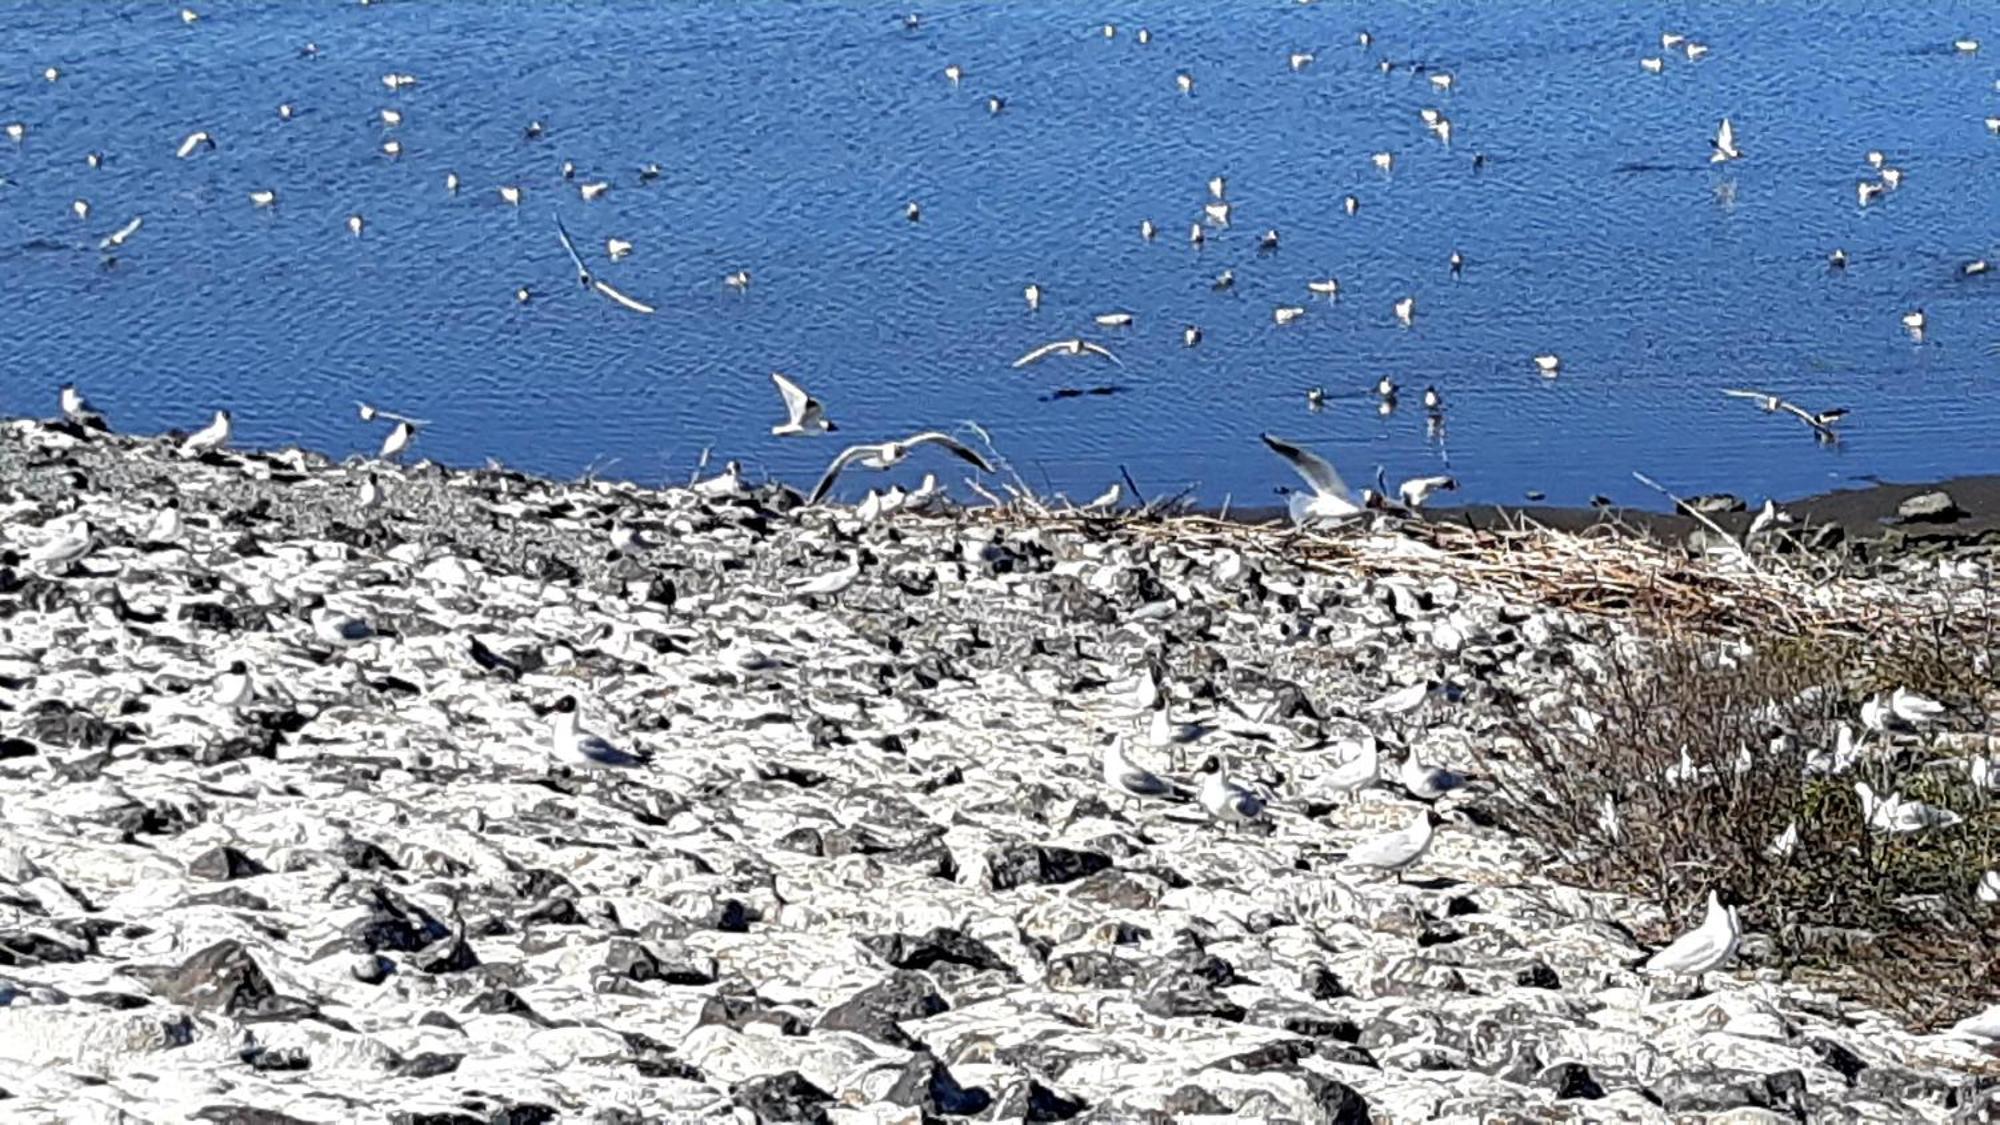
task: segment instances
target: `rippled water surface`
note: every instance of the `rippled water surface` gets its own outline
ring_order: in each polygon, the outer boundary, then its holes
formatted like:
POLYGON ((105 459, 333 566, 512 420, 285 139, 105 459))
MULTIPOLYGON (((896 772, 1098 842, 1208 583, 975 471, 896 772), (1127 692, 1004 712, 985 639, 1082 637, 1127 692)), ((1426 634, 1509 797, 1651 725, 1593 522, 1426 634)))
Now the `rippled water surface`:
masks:
POLYGON ((684 478, 704 448, 805 485, 845 439, 978 422, 1031 487, 1093 495, 1126 468, 1143 488, 1263 505, 1291 475, 1255 439, 1268 429, 1323 449, 1351 479, 1453 472, 1470 501, 1649 497, 1628 475, 1639 468, 1680 489, 1797 495, 1872 477, 1914 479, 2000 469, 1988 437, 2000 421, 2000 275, 1961 277, 1964 262, 2000 254, 2000 64, 2000 9, 1992 5, 1436 3, 986 4, 927 7, 916 31, 889 7, 817 3, 198 3, 199 22, 184 26, 175 3, 12 3, 0 10, 0 120, 27 124, 21 144, 0 139, 0 411, 51 414, 58 382, 77 380, 122 429, 189 427, 230 406, 241 442, 364 450, 381 439, 353 417, 358 398, 431 420, 417 451, 452 464, 495 458, 544 472, 684 478), (1744 384, 1851 410, 1839 449, 1818 447, 1802 425, 1717 393, 1744 384), (805 382, 843 428, 831 438, 775 439, 774 368, 805 382), (551 226, 558 209, 605 279, 659 308, 641 317, 579 290, 551 226), (1124 363, 1059 358, 1015 371, 1014 356, 1077 333, 1108 344, 1124 363), (1905 172, 1901 188, 1864 209, 1855 199, 1872 148, 1905 172), (1219 173, 1236 211, 1198 250, 1187 238, 1219 173), (1645 74, 1663 31, 1685 32, 1713 50, 1645 74), (1709 137, 1727 114, 1747 159, 1711 167, 1709 137), (146 221, 107 270, 95 244, 135 214, 146 221), (183 161, 173 151, 197 127, 220 145, 183 161), (1386 373, 1405 389, 1386 415, 1369 389, 1386 373), (1446 396, 1441 432, 1418 402, 1427 383, 1446 396), (1449 148, 1424 129, 1423 106, 1454 122, 1449 148), (614 186, 588 203, 559 168, 614 186), (1899 323, 1921 306, 1931 327, 1920 344, 1899 323), (603 261, 607 236, 636 244, 623 262, 603 261), (1337 303, 1305 291, 1324 275, 1340 280, 1337 303), (1099 329, 1092 316, 1131 311, 1133 328, 1099 329), (1414 295, 1414 325, 1399 327, 1390 307, 1414 295), (1539 353, 1561 355, 1558 379, 1536 374, 1539 353), (1272 323, 1279 304, 1308 307, 1293 325, 1272 323), (247 192, 277 190, 275 210, 252 208, 247 192), (1020 293, 1033 280, 1047 296, 1031 314, 1020 293), (380 79, 393 71, 420 79, 394 93, 380 79), (1052 398, 1103 384, 1120 394, 1052 398))

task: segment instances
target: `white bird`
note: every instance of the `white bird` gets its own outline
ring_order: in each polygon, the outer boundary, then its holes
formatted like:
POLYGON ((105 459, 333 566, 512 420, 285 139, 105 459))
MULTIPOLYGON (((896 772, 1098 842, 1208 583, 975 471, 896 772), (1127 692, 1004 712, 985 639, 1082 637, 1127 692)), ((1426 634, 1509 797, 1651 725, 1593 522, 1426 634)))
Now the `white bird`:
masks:
POLYGON ((275 207, 277 200, 277 193, 270 189, 259 189, 248 192, 248 197, 253 206, 260 208, 270 208, 275 207))
POLYGON ((730 459, 716 476, 702 480, 690 486, 690 490, 699 495, 709 497, 739 496, 744 490, 740 463, 730 459))
POLYGON ((397 127, 403 124, 403 112, 393 108, 382 108, 379 112, 380 119, 385 127, 397 127))
POLYGON ((858 444, 843 450, 830 464, 808 498, 808 505, 818 504, 826 495, 843 470, 850 464, 857 463, 871 469, 884 470, 902 462, 917 446, 935 443, 983 472, 992 473, 995 469, 984 457, 949 434, 928 430, 903 439, 871 444, 858 444))
POLYGON ((88 220, 91 208, 87 200, 78 199, 72 202, 71 209, 78 220, 88 220))
POLYGON ((1343 198, 1343 209, 1347 215, 1352 216, 1357 215, 1360 204, 1358 197, 1352 195, 1348 195, 1343 198))
POLYGON ((1989 903, 2000 903, 2000 869, 1989 869, 1983 873, 1975 893, 1979 901, 1989 903))
POLYGON ((1683 52, 1688 61, 1695 61, 1709 53, 1710 47, 1693 41, 1687 41, 1683 47, 1683 52))
POLYGON ((962 67, 954 63, 946 66, 943 71, 944 76, 955 86, 961 82, 963 75, 962 67))
POLYGON ((72 384, 64 383, 59 389, 59 406, 65 419, 82 427, 103 429, 108 428, 103 414, 91 405, 79 389, 72 384))
POLYGON ((76 518, 63 527, 60 533, 33 549, 27 557, 31 564, 44 567, 67 566, 88 554, 94 545, 94 531, 84 518, 76 518))
POLYGON ((414 75, 403 73, 391 73, 383 76, 381 80, 384 86, 393 91, 402 89, 417 84, 418 80, 414 75))
POLYGON ((1229 226, 1232 209, 1232 205, 1226 202, 1213 202, 1204 204, 1204 215, 1206 219, 1224 227, 1229 226))
POLYGON ((1093 316, 1094 322, 1100 326, 1107 327, 1130 327, 1134 320, 1133 314, 1126 312, 1113 312, 1093 316))
POLYGON ((1641 68, 1649 73, 1657 74, 1663 72, 1663 59, 1659 57, 1647 57, 1640 60, 1641 68))
POLYGON ((1103 751, 1101 763, 1101 778, 1107 787, 1122 798, 1154 798, 1174 795, 1177 791, 1173 784, 1154 773, 1130 762, 1125 756, 1121 740, 1115 740, 1103 751))
POLYGON ((803 597, 831 597, 850 587, 860 577, 861 565, 858 556, 850 559, 846 565, 834 570, 793 580, 788 585, 791 591, 803 597))
POLYGON ((1448 73, 1437 73, 1430 76, 1429 81, 1432 86, 1441 91, 1450 91, 1456 82, 1454 76, 1448 73))
POLYGON ((1406 507, 1414 509, 1424 506, 1436 491, 1454 491, 1458 488, 1455 478, 1447 475, 1437 475, 1409 479, 1398 485, 1397 494, 1406 507))
POLYGON ((458 192, 460 185, 460 180, 455 171, 447 171, 444 182, 447 192, 454 195, 458 192))
POLYGON ((1669 32, 1661 34, 1660 45, 1662 50, 1672 50, 1682 45, 1686 40, 1685 35, 1669 32))
POLYGON ((1879 150, 1871 150, 1864 154, 1864 160, 1871 168, 1878 169, 1882 168, 1886 160, 1885 154, 1879 150))
POLYGON ((1797 820, 1793 819, 1788 823, 1787 827, 1768 844, 1764 853, 1767 857, 1779 860, 1789 859, 1796 851, 1799 841, 1799 829, 1797 820))
POLYGON ((1880 170, 1881 182, 1885 188, 1892 191, 1898 189, 1903 175, 1902 170, 1892 167, 1885 167, 1880 170))
POLYGON ((416 427, 407 420, 398 421, 383 441, 378 455, 381 460, 392 460, 407 450, 416 435, 416 427))
POLYGON ((1533 361, 1539 372, 1546 377, 1555 377, 1560 373, 1561 361, 1559 356, 1553 353, 1534 356, 1533 361))
POLYGON ((1150 219, 1143 219, 1139 229, 1143 240, 1151 241, 1156 237, 1157 229, 1150 219))
POLYGON ((277 113, 281 120, 287 121, 291 120, 295 112, 294 106, 290 103, 281 103, 277 108, 277 113))
POLYGON ((1279 306, 1273 310, 1273 319, 1275 324, 1282 326, 1293 322, 1305 314, 1306 310, 1303 306, 1279 306))
POLYGON ((1983 1011, 1960 1020, 1953 1024, 1950 1030, 1954 1035, 1979 1041, 1987 1047, 2000 1046, 2000 1004, 1994 1004, 1983 1011))
POLYGON ((346 222, 347 227, 354 237, 360 237, 365 229, 365 220, 363 216, 357 213, 349 216, 346 222))
POLYGON ((781 373, 773 371, 771 377, 783 399, 787 416, 786 421, 771 428, 773 436, 784 436, 822 433, 835 431, 839 428, 825 417, 822 404, 796 383, 781 373))
POLYGON ((1927 329, 1927 318, 1923 309, 1919 308, 1903 315, 1901 319, 1902 326, 1913 334, 1920 335, 1927 329))
POLYGON ((1204 244, 1206 235, 1204 229, 1200 223, 1192 223, 1190 229, 1190 244, 1198 248, 1204 244))
POLYGON ((381 143, 381 152, 391 160, 400 158, 402 151, 402 144, 400 140, 392 138, 381 143))
POLYGON ((1722 121, 1711 143, 1713 150, 1711 154, 1711 163, 1719 163, 1742 158, 1743 154, 1736 147, 1731 121, 1726 116, 1722 121))
POLYGON ((144 536, 145 542, 153 544, 172 544, 179 540, 184 530, 184 526, 178 498, 168 497, 150 521, 144 536))
POLYGON ((1978 39, 1968 38, 1961 38, 1953 41, 1953 47, 1956 52, 1968 54, 1975 53, 1981 48, 1978 39))
POLYGON ((1204 760, 1198 772, 1203 778, 1198 794, 1199 802, 1210 817, 1225 824, 1242 825, 1256 820, 1265 812, 1266 802, 1252 791, 1225 778, 1220 758, 1212 755, 1204 760))
POLYGON ((1893 834, 1909 834, 1935 828, 1949 828, 1962 822, 1963 818, 1954 812, 1912 799, 1905 799, 1898 793, 1892 793, 1886 797, 1879 797, 1865 781, 1857 781, 1853 786, 1861 804, 1864 821, 1873 829, 1893 834))
POLYGON ((1984 122, 1988 132, 1998 135, 2000 135, 2000 117, 1987 117, 1984 122))
POLYGON ((1207 184, 1208 189, 1212 198, 1218 201, 1225 199, 1226 189, 1226 178, 1220 175, 1210 178, 1207 184))
POLYGON ((1746 531, 1744 538, 1746 543, 1778 526, 1793 523, 1793 516, 1779 509, 1773 500, 1768 497, 1746 531))
POLYGON ((1053 342, 1034 349, 1013 361, 1012 367, 1021 368, 1038 362, 1053 355, 1067 355, 1072 356, 1097 355, 1123 365, 1107 347, 1079 338, 1053 342))
POLYGON ((612 237, 606 239, 606 251, 608 259, 615 262, 621 260, 630 254, 633 249, 633 242, 612 237))
POLYGON ((1023 288, 1023 296, 1031 312, 1038 310, 1042 297, 1041 289, 1038 284, 1030 283, 1023 288))
POLYGON ((220 449, 228 443, 231 437, 233 426, 231 414, 225 410, 217 410, 209 424, 185 439, 180 448, 182 455, 196 455, 220 449))
POLYGON ((1897 718, 1914 727, 1921 727, 1942 715, 1945 709, 1943 704, 1899 685, 1893 690, 1889 699, 1890 710, 1897 718))
POLYGON ((631 752, 620 749, 599 735, 580 728, 577 699, 572 695, 565 695, 554 705, 551 726, 552 745, 555 757, 564 765, 593 770, 616 770, 637 768, 650 764, 650 755, 643 751, 631 752))
POLYGON ((23 142, 27 128, 24 122, 9 122, 5 127, 5 132, 8 138, 18 145, 23 142))
POLYGON ((1337 279, 1329 277, 1324 279, 1308 280, 1307 285, 1308 290, 1314 294, 1326 296, 1330 298, 1337 297, 1340 291, 1340 284, 1337 279))
POLYGON ((1641 967, 1647 973, 1687 976, 1699 978, 1704 974, 1723 965, 1734 955, 1741 938, 1740 922, 1733 907, 1724 907, 1717 892, 1710 890, 1705 915, 1699 927, 1685 933, 1646 960, 1641 967))
POLYGON ((358 493, 357 505, 362 511, 371 511, 380 507, 384 498, 384 492, 377 477, 371 472, 363 481, 358 493))
POLYGON ((1312 489, 1311 497, 1293 491, 1288 502, 1289 513, 1294 523, 1299 524, 1322 520, 1341 520, 1361 514, 1363 510, 1331 464, 1323 458, 1292 443, 1265 433, 1260 436, 1267 447, 1282 457, 1312 489))
POLYGON ((182 21, 185 25, 191 25, 197 22, 200 18, 198 13, 192 9, 188 8, 182 8, 179 14, 182 21))
POLYGON ((1864 180, 1857 183, 1856 193, 1859 204, 1865 206, 1885 191, 1885 187, 1881 182, 1864 180))
POLYGON ((1191 348, 1198 346, 1203 337, 1202 329, 1195 325, 1186 325, 1183 331, 1183 339, 1184 347, 1191 348))
POLYGON ((1385 151, 1376 153, 1371 156, 1371 161, 1376 168, 1386 173, 1392 172, 1394 164, 1394 157, 1393 153, 1385 151))
POLYGON ((746 291, 751 283, 751 275, 747 269, 740 269, 728 275, 723 279, 725 285, 740 292, 746 291))
POLYGON ((1316 60, 1312 52, 1293 52, 1288 57, 1288 64, 1291 70, 1295 72, 1302 70, 1316 60))
POLYGON ((1990 269, 1990 263, 1985 259, 1976 259, 1963 264, 1961 268, 1961 276, 1977 276, 1987 273, 1990 269))
POLYGON ((510 205, 517 206, 521 203, 522 191, 517 185, 502 185, 496 190, 504 202, 510 205))
POLYGON ((1350 849, 1345 858, 1348 864, 1393 873, 1399 883, 1403 872, 1424 856, 1433 841, 1436 815, 1430 808, 1419 810, 1410 824, 1404 828, 1361 843, 1350 849))
POLYGON ((1179 72, 1176 76, 1176 83, 1179 91, 1185 95, 1191 94, 1194 86, 1194 78, 1189 72, 1179 72))
POLYGON ((323 643, 336 648, 350 648, 373 639, 377 634, 371 624, 362 618, 336 612, 326 605, 323 597, 315 597, 310 618, 314 636, 323 643))
POLYGON ((1364 790, 1373 787, 1379 780, 1380 774, 1378 745, 1373 735, 1366 735, 1351 744, 1352 752, 1341 757, 1333 769, 1319 778, 1317 787, 1351 799, 1364 790))
POLYGON ((1414 310, 1414 296, 1401 298, 1393 305, 1393 311, 1396 318, 1403 327, 1409 327, 1413 324, 1414 310))
POLYGON ((1399 780, 1403 787, 1419 800, 1435 801, 1452 792, 1465 788, 1471 780, 1465 775, 1442 767, 1422 765, 1414 751, 1407 753, 1399 769, 1399 780))
POLYGON ((197 150, 205 148, 212 150, 216 147, 216 143, 210 133, 205 130, 197 130, 186 137, 177 148, 176 156, 185 159, 193 155, 197 150))
POLYGON ((253 702, 255 693, 254 684, 245 662, 239 659, 231 661, 225 672, 215 678, 212 682, 211 703, 226 710, 238 710, 253 702))

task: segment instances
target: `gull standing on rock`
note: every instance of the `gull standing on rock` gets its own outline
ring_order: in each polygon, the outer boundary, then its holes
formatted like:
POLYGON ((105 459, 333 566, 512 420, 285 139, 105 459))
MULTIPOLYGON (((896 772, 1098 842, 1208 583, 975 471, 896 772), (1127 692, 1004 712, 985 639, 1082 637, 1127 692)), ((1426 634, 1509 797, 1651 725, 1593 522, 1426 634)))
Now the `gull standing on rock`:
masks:
POLYGON ((65 419, 84 428, 108 431, 108 424, 103 414, 92 406, 74 384, 64 382, 59 389, 59 406, 65 419))
POLYGON ((1179 792, 1172 783, 1152 772, 1130 762, 1125 756, 1121 740, 1115 740, 1102 752, 1101 775, 1105 785, 1122 798, 1133 799, 1160 798, 1176 796, 1179 792))
POLYGON ((841 452, 830 464, 808 498, 808 505, 816 505, 825 497, 843 470, 853 462, 872 469, 883 470, 902 462, 917 446, 935 443, 985 473, 995 472, 994 467, 980 454, 947 433, 927 431, 903 439, 851 446, 841 452))
POLYGON ((1331 464, 1323 458, 1292 443, 1266 433, 1260 435, 1266 446, 1286 460, 1313 491, 1310 497, 1294 491, 1288 502, 1289 514, 1296 525, 1313 521, 1345 519, 1360 514, 1363 510, 1331 464))
POLYGON ((1226 779, 1219 756, 1210 755, 1203 762, 1198 772, 1203 778, 1198 795, 1199 802, 1212 819, 1229 825, 1244 825, 1261 818, 1266 806, 1265 800, 1243 786, 1226 779))
POLYGON ((89 553, 94 545, 94 532, 85 518, 76 518, 58 534, 32 550, 28 556, 28 562, 32 565, 63 570, 89 553))
MULTIPOLYGON (((1716 891, 1710 890, 1708 897, 1705 917, 1700 926, 1686 933, 1644 961, 1640 968, 1646 973, 1695 977, 1698 988, 1704 974, 1723 965, 1734 955, 1741 938, 1740 922, 1734 907, 1724 907, 1716 891)), ((1650 1001, 1650 981, 1641 1003, 1642 1007, 1650 1001)))
POLYGON ((409 420, 402 420, 397 422, 385 439, 380 449, 379 458, 386 461, 394 459, 408 449, 416 434, 416 428, 409 420))
POLYGON ((788 420, 771 428, 773 436, 784 436, 834 432, 839 428, 825 417, 822 404, 796 383, 781 373, 773 371, 771 378, 783 398, 788 420))
POLYGON ((1465 788, 1470 781, 1466 775, 1441 767, 1423 765, 1412 750, 1406 754, 1399 771, 1399 781, 1416 799, 1433 802, 1452 792, 1465 788))
POLYGON ((552 747, 556 758, 564 765, 592 770, 617 770, 637 768, 650 764, 651 755, 643 751, 631 752, 621 750, 599 735, 580 728, 577 699, 572 695, 565 695, 554 705, 551 726, 552 747))
POLYGON ((212 683, 211 703, 226 710, 237 710, 251 703, 254 698, 254 685, 245 662, 239 659, 231 662, 224 673, 218 676, 212 683))
POLYGON ((180 447, 181 455, 199 455, 224 448, 231 438, 233 429, 231 413, 225 410, 217 410, 207 426, 186 438, 180 447))
POLYGON ((314 637, 323 643, 337 649, 351 648, 377 637, 376 631, 369 622, 362 618, 340 613, 331 609, 322 595, 316 595, 305 603, 314 637))
POLYGON ((1344 757, 1332 770, 1321 778, 1319 787, 1352 800, 1358 797, 1359 793, 1374 786, 1380 778, 1378 745, 1373 735, 1365 735, 1352 746, 1352 754, 1344 757))
POLYGON ((1351 849, 1345 858, 1348 864, 1393 873, 1397 882, 1401 883, 1403 872, 1424 856, 1432 843, 1437 817, 1433 809, 1420 809, 1414 820, 1405 828, 1364 842, 1351 849))
POLYGON ((860 560, 858 556, 850 559, 846 566, 830 571, 793 580, 788 585, 792 592, 802 597, 832 597, 849 588, 858 578, 862 570, 860 560))

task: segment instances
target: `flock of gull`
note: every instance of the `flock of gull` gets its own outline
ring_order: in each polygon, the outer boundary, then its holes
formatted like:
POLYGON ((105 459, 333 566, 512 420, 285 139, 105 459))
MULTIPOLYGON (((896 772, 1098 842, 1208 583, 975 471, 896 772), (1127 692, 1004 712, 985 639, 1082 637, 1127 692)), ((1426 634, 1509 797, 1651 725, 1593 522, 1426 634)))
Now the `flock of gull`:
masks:
MULTIPOLYGON (((1294 468, 1311 491, 1294 495, 1289 505, 1294 517, 1340 519, 1371 507, 1417 508, 1436 492, 1457 487, 1452 476, 1420 477, 1392 489, 1378 474, 1375 489, 1351 490, 1326 459, 1268 434, 1265 442, 1294 468)), ((956 437, 931 430, 897 441, 847 448, 832 460, 812 495, 822 497, 847 467, 888 468, 919 447, 933 444, 982 472, 993 472, 993 464, 956 437)), ((611 283, 555 213, 554 240, 573 267, 580 289, 634 315, 653 316, 658 306, 611 283)), ((1078 334, 1043 343, 1011 361, 1016 370, 1056 363, 1124 364, 1110 343, 1078 334)), ((1198 246, 1225 235, 1236 216, 1236 199, 1226 176, 1208 178, 1199 212, 1187 220, 1187 240, 1198 246)), ((787 417, 771 431, 778 436, 803 437, 832 431, 821 405, 785 374, 773 374, 787 417)), ((1447 104, 1458 87, 1457 75, 1432 63, 1396 59, 1379 52, 1372 34, 1362 30, 1354 39, 1377 71, 1408 71, 1425 79, 1420 88, 1447 104)), ((1731 388, 1723 393, 1802 420, 1821 443, 1838 442, 1837 422, 1848 412, 1843 408, 1811 409, 1764 391, 1731 388)), ((1348 295, 1334 275, 1303 279, 1305 301, 1277 304, 1270 317, 1277 327, 1292 324, 1310 315, 1312 301, 1338 302, 1348 295)), ((1660 53, 1639 60, 1644 73, 1665 74, 1670 55, 1694 63, 1710 55, 1710 46, 1676 31, 1659 37, 1660 53)), ((1879 150, 1864 154, 1872 178, 1861 180, 1857 195, 1863 207, 1904 184, 1903 172, 1879 150)), ((1731 119, 1723 118, 1709 143, 1711 163, 1727 167, 1755 164, 1755 154, 1741 146, 1731 119)), ((582 175, 572 159, 560 162, 561 185, 585 205, 613 189, 612 180, 582 175)), ((1458 129, 1445 107, 1413 106, 1415 120, 1433 141, 1449 149, 1458 129)), ((408 120, 406 109, 386 105, 377 111, 384 134, 379 153, 392 161, 404 156, 397 132, 408 120)), ((145 216, 134 215, 98 240, 108 265, 143 232, 145 216)), ((210 128, 189 131, 173 150, 181 160, 195 160, 226 142, 210 128)), ((1521 358, 1523 367, 1549 380, 1561 376, 1563 359, 1552 351, 1521 358)), ((1408 329, 1419 316, 1415 294, 1401 294, 1386 301, 1395 323, 1408 329)), ((511 209, 524 208, 530 185, 511 181, 486 187, 511 209)), ((1433 435, 1442 434, 1445 400, 1434 384, 1422 392, 1433 435)), ((1096 329, 1134 330, 1137 315, 1114 309, 1091 317, 1096 329)), ((1400 389, 1386 374, 1373 385, 1373 397, 1384 415, 1395 409, 1400 389)), ((228 440, 229 415, 221 411, 198 437, 197 448, 228 440)), ((391 97, 421 84, 417 74, 390 70, 379 81, 391 97)), ((279 208, 282 194, 275 185, 244 188, 251 207, 279 208)), ((607 266, 632 254, 633 240, 612 235, 602 241, 607 266)), ((1903 313, 1902 325, 1920 342, 1931 325, 1923 308, 1903 313)), ((1294 73, 1321 64, 1319 51, 1291 51, 1284 63, 1294 73)), ((1372 154, 1369 165, 1384 177, 1395 174, 1398 154, 1386 149, 1372 154)), ((1020 290, 1031 314, 1041 310, 1045 289, 1031 279, 1020 290)), ((1183 347, 1199 347, 1206 336, 1200 324, 1188 323, 1179 330, 1183 347)), ((7 122, 4 134, 18 146, 30 142, 27 121, 7 122)), ((1320 410, 1328 400, 1327 388, 1315 385, 1304 392, 1309 409, 1320 410)), ((1281 233, 1273 227, 1256 236, 1258 251, 1277 250, 1281 233)), ((729 273, 721 282, 740 291, 752 283, 746 267, 729 273)), ((946 65, 942 77, 956 89, 969 80, 963 66, 946 65)), ((656 161, 638 165, 638 183, 657 181, 663 172, 656 161)), ((451 196, 472 188, 447 169, 441 186, 451 196)), ((523 142, 541 141, 549 131, 536 119, 522 129, 523 142)), ((369 227, 359 211, 346 217, 346 229, 359 239, 369 227)), ((1454 280, 1466 269, 1465 255, 1454 249, 1445 265, 1454 280)), ((1233 268, 1214 276, 1212 288, 1227 291, 1237 283, 1233 268)), ((906 222, 922 222, 925 209, 912 199, 902 210, 906 222)), ((1193 95, 1196 77, 1184 69, 1175 76, 1181 93, 1193 95)), ((1150 218, 1140 222, 1139 236, 1151 242, 1163 233, 1150 218)), ((1359 195, 1345 194, 1338 205, 1349 216, 1363 207, 1359 195)), ((1978 41, 1961 37, 1950 48, 1966 55, 1979 51, 1978 41)), ((989 94, 986 108, 995 115, 1008 109, 1005 97, 989 94)), ((1832 270, 1847 267, 1846 250, 1834 249, 1827 259, 1832 270)), ((289 101, 275 108, 281 120, 291 121, 300 109, 289 101)), ((514 290, 523 303, 541 295, 526 282, 514 290)), ((179 18, 191 28, 201 23, 200 13, 183 8, 179 18)), ((89 219, 90 203, 79 197, 72 206, 79 219, 89 219)), ((910 14, 902 23, 911 33, 925 27, 922 17, 910 14)), ((319 45, 307 42, 298 51, 303 58, 319 58, 319 45)), ((406 448, 415 433, 405 427, 391 442, 406 448)), ((1984 259, 1963 263, 1966 275, 1986 271, 1984 259)), ((43 75, 52 84, 66 77, 52 66, 43 75)), ((1121 34, 1114 24, 1099 29, 1106 39, 1121 34)), ((94 168, 106 157, 93 149, 87 158, 94 168)), ((1480 152, 1470 159, 1475 172, 1486 165, 1480 152)), ((1151 31, 1139 29, 1137 42, 1151 43, 1151 31)), ((2000 118, 1988 118, 1987 128, 2000 134, 2000 118)))

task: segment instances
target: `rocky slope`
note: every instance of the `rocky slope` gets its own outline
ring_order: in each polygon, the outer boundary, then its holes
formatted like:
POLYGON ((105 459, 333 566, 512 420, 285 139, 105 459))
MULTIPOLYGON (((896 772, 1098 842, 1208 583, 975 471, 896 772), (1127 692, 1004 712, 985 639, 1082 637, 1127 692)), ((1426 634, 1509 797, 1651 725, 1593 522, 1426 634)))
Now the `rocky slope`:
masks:
MULTIPOLYGON (((943 509, 859 520, 851 510, 800 510, 786 493, 548 483, 505 473, 378 469, 382 505, 362 508, 367 470, 293 452, 183 460, 166 446, 15 422, 0 435, 0 616, 0 1116, 10 1120, 423 1121, 1201 1120, 1946 1120, 1989 1104, 2000 1067, 1965 1044, 1915 1034, 1747 965, 1643 996, 1632 962, 1687 923, 1547 880, 1541 849, 1493 824, 1476 787, 1444 797, 1436 842, 1402 882, 1345 862, 1347 848, 1409 823, 1421 806, 1392 782, 1402 757, 1465 767, 1493 727, 1496 692, 1536 697, 1617 637, 1613 625, 1481 595, 1446 579, 1378 579, 1300 569, 1273 533, 1186 542, 1081 520, 1030 525, 943 509), (1099 755, 1116 738, 1136 760, 1184 780, 1208 754, 1273 796, 1271 815, 1247 829, 1218 827, 1195 802, 1123 800, 1100 783, 1099 755), (558 766, 546 712, 574 694, 587 727, 653 762, 607 776, 558 766), (1329 787, 1337 755, 1374 737, 1390 781, 1345 801, 1329 787), (319 599, 379 634, 347 647, 328 644, 319 599), (81 516, 93 535, 80 559, 32 561, 81 516), (240 660, 255 698, 218 701, 240 660), (185 527, 152 542, 170 497, 185 527), (1157 675, 1169 721, 1145 706, 1157 675), (644 537, 612 551, 613 528, 644 537)), ((1370 551, 1418 549, 1382 532, 1370 551)))

